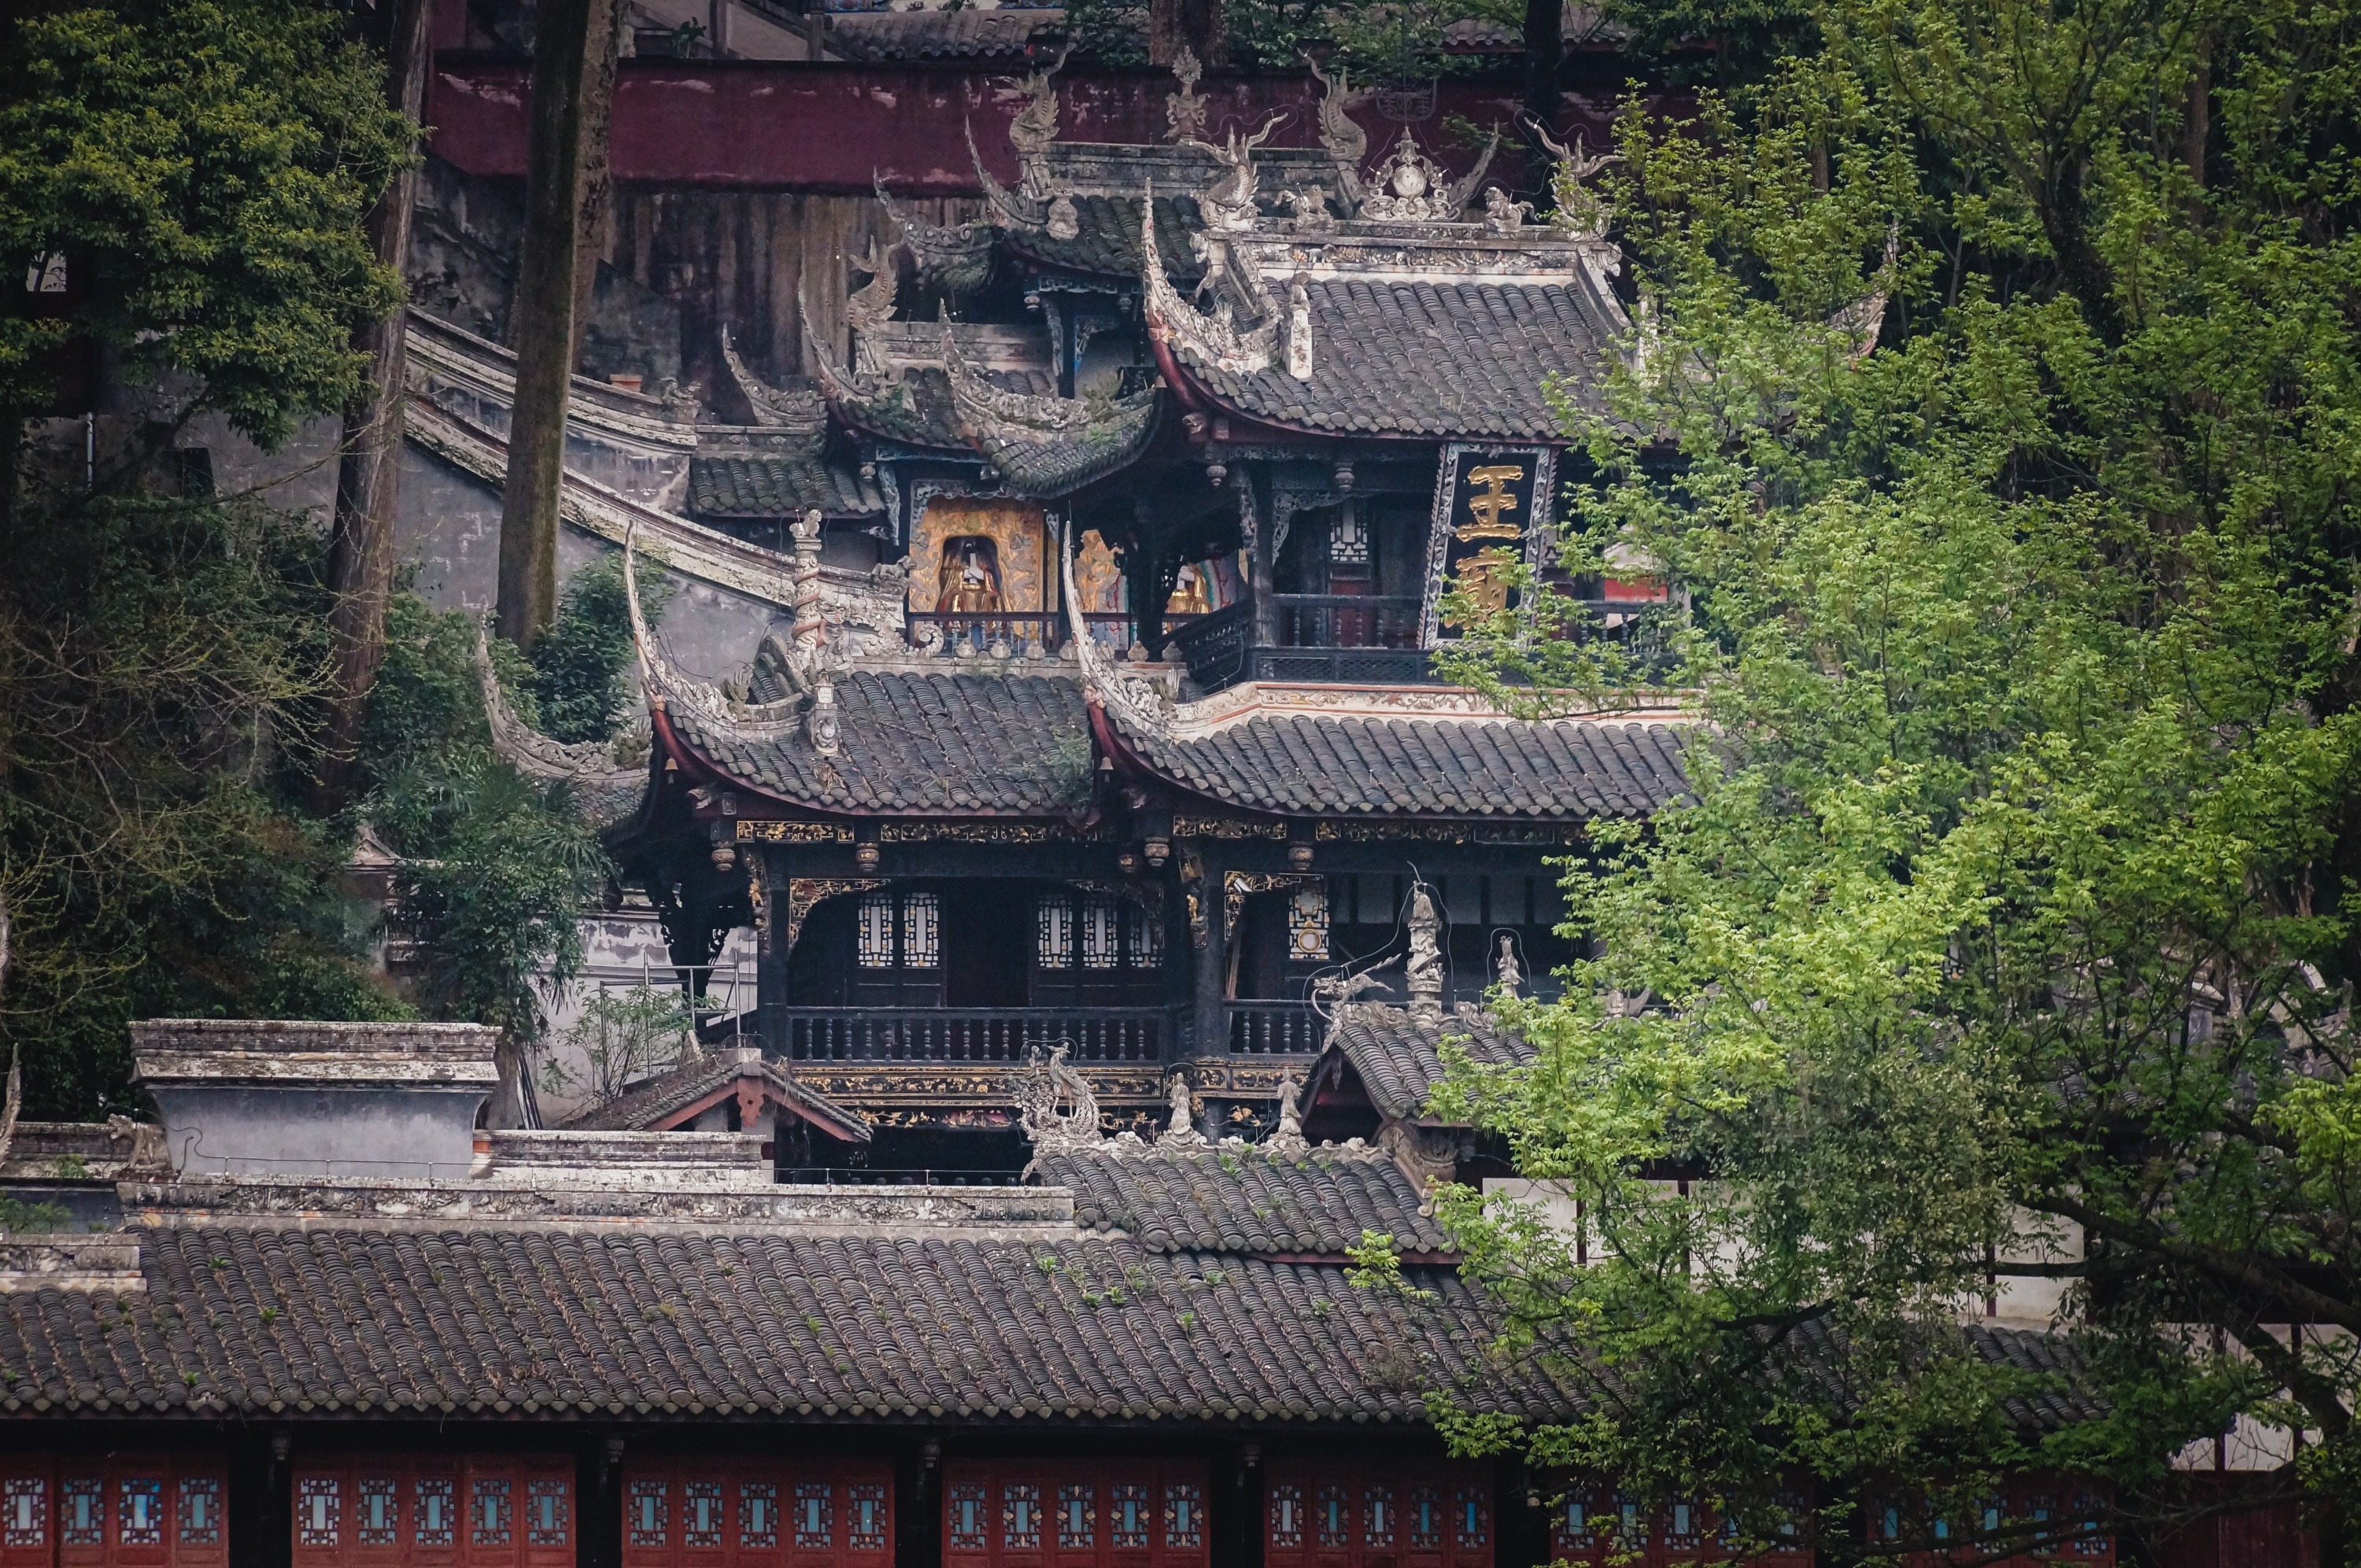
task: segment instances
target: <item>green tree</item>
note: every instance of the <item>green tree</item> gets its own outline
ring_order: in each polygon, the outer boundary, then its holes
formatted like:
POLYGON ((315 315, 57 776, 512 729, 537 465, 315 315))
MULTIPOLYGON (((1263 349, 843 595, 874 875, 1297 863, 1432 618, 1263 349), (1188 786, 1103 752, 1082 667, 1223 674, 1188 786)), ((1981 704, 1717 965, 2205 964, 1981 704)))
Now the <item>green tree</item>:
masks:
MULTIPOLYGON (((2029 1468, 2088 1481, 2088 1528, 2155 1528, 2177 1507, 2169 1462, 2240 1411, 2312 1436, 2276 1482, 2310 1496, 2331 1562, 2351 1562, 2361 1453, 2352 1421, 2361 1314, 2352 999, 2361 939, 2349 908, 2361 845, 2355 494, 2361 469, 2361 243, 2354 239, 2361 7, 2202 0, 1821 0, 1810 21, 1828 45, 1674 125, 1626 118, 1617 205, 1642 323, 1598 398, 1565 403, 1590 462, 1574 498, 1576 568, 1663 571, 1693 606, 1682 649, 1704 721, 1687 755, 1695 793, 1643 828, 1604 828, 1571 881, 1576 927, 1596 942, 1559 1003, 1501 1003, 1541 1048, 1530 1070, 1456 1073, 1441 1100, 1506 1135, 1521 1167, 1583 1201, 1587 1248, 1464 1193, 1447 1208, 1475 1269, 1512 1307, 1513 1339, 1584 1390, 1591 1418, 1542 1432, 1459 1420, 1466 1442, 1518 1441, 1655 1497, 1726 1496, 1748 1520, 1775 1520, 1779 1486, 1807 1476, 1827 1500, 1895 1497, 1901 1540, 1833 1508, 1820 1519, 1838 1555, 1924 1550, 1939 1518, 1960 1543, 2004 1475, 2029 1468), (1996 1359, 1971 1328, 1989 1288, 2062 1279, 2071 1372, 1996 1359), (2020 1419, 2049 1398, 2084 1401, 2055 1428, 2020 1419)), ((1468 640, 1459 668, 1524 707, 1617 703, 1640 673, 1600 639, 1567 637, 1543 594, 1468 640)), ((2022 1546, 2034 1525, 2004 1517, 1985 1533, 2022 1546)))
POLYGON ((62 258, 61 309, 0 311, 0 420, 13 454, 22 420, 55 397, 57 351, 77 337, 103 346, 126 378, 148 382, 177 372, 185 412, 216 408, 240 431, 268 444, 283 437, 300 415, 342 408, 366 367, 351 345, 355 327, 384 316, 400 302, 400 279, 376 260, 362 225, 368 207, 410 148, 414 128, 388 107, 379 61, 344 38, 342 15, 308 0, 115 0, 58 8, 16 7, 0 28, 0 277, 16 280, 62 258))

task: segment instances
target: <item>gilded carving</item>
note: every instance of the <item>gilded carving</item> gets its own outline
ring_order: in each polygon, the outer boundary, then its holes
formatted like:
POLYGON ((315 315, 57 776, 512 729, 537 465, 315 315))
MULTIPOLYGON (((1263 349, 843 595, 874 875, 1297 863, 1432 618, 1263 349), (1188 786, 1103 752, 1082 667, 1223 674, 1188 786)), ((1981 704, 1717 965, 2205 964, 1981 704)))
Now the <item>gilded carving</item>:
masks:
POLYGON ((1199 838, 1228 840, 1249 839, 1284 839, 1288 830, 1284 822, 1176 813, 1173 821, 1172 835, 1177 838, 1199 838))
POLYGON ((903 843, 948 842, 1006 844, 1038 844, 1072 837, 1046 824, 1009 822, 885 822, 880 828, 881 841, 903 843))
POLYGON ((865 891, 884 885, 883 879, 846 878, 789 878, 784 948, 791 951, 806 919, 818 904, 829 898, 865 891))
POLYGON ((751 821, 741 817, 736 823, 735 839, 740 842, 827 843, 851 843, 855 837, 852 826, 844 823, 804 821, 751 821))
MULTIPOLYGON (((1245 900, 1254 894, 1277 891, 1310 890, 1325 894, 1325 878, 1318 875, 1259 872, 1231 870, 1224 872, 1224 930, 1235 930, 1245 900)), ((1324 950, 1324 917, 1322 945, 1324 950)))
POLYGON ((916 612, 1038 613, 1047 609, 1047 533, 1040 508, 1016 501, 941 496, 929 499, 919 520, 910 549, 909 609, 916 612))

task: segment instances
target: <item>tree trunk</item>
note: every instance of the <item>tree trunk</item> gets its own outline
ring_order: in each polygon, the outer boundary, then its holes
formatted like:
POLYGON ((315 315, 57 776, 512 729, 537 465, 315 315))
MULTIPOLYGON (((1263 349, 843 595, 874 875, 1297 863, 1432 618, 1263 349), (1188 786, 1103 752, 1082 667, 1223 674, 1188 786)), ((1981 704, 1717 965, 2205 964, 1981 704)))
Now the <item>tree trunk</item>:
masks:
MULTIPOLYGON (((1564 0, 1525 0, 1523 39, 1525 68, 1524 107, 1529 125, 1528 139, 1537 152, 1543 149, 1530 127, 1536 124, 1543 130, 1554 130, 1559 101, 1559 87, 1564 58, 1564 0)), ((1545 185, 1548 164, 1544 161, 1542 165, 1545 185)))
MULTIPOLYGON (((323 782, 324 804, 335 809, 348 794, 363 712, 384 653, 384 619, 393 575, 393 538, 405 388, 406 313, 401 309, 357 335, 355 347, 370 358, 369 377, 344 413, 344 442, 335 496, 328 572, 334 600, 330 614, 335 659, 334 693, 323 782)), ((427 0, 390 0, 383 7, 389 100, 414 123, 423 117, 431 9, 427 0)), ((417 193, 417 170, 399 170, 370 213, 368 230, 379 262, 402 271, 406 263, 417 193)))
POLYGON ((1177 61, 1183 48, 1193 53, 1202 66, 1211 70, 1227 64, 1226 41, 1223 0, 1150 0, 1148 45, 1150 64, 1169 67, 1177 61))
POLYGON ((511 336, 518 356, 501 525, 496 620, 499 634, 527 649, 554 620, 556 597, 555 565, 567 396, 609 194, 608 137, 616 59, 614 0, 544 0, 539 15, 533 59, 525 220, 518 263, 511 336))

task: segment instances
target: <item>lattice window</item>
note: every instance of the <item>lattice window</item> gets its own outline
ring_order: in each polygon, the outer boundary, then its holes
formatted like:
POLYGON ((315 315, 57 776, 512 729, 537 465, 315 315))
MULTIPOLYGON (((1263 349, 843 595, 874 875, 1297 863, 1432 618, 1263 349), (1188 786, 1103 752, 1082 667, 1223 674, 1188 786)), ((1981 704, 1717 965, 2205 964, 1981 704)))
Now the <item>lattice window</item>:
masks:
POLYGON ((936 893, 916 892, 903 895, 901 913, 902 960, 905 967, 916 969, 939 968, 939 901, 936 893))
POLYGON ((1393 1546, 1398 1521, 1393 1487, 1382 1485, 1372 1485, 1363 1490, 1362 1528, 1364 1543, 1370 1548, 1389 1548, 1393 1546))
POLYGON ((565 1547, 570 1541, 570 1504, 568 1482, 555 1478, 538 1478, 528 1481, 526 1499, 527 1544, 538 1547, 565 1547))
POLYGON ((1199 1486, 1188 1483, 1171 1483, 1165 1488, 1164 1520, 1165 1544, 1168 1549, 1195 1550, 1202 1545, 1202 1498, 1199 1486))
POLYGON ((1315 1494, 1314 1522, 1317 1544, 1322 1547, 1344 1548, 1349 1544, 1349 1517, 1345 1488, 1337 1484, 1319 1486, 1315 1494))
POLYGON ((1408 1503, 1411 1550, 1438 1551, 1442 1543, 1443 1523, 1441 1500, 1435 1487, 1421 1486, 1410 1489, 1408 1503))
POLYGON ((683 1487, 683 1543, 689 1548, 719 1548, 722 1543, 723 1519, 722 1490, 719 1483, 712 1481, 691 1481, 683 1487))
POLYGON ((1058 1545, 1063 1551, 1093 1550, 1095 1542, 1095 1511, 1093 1489, 1090 1485, 1078 1483, 1061 1486, 1059 1491, 1057 1525, 1058 1545))
MULTIPOLYGON (((2083 1533, 2074 1541, 2070 1549, 2076 1555, 2087 1557, 2103 1557, 2111 1555, 2113 1551, 2112 1537, 2103 1534, 2083 1533)), ((2074 1518, 2086 1519, 2096 1517, 2100 1510, 2098 1500, 2086 1494, 2076 1496, 2073 1504, 2074 1518)))
POLYGON ((895 966, 894 932, 895 901, 892 893, 873 892, 862 894, 856 908, 856 960, 859 967, 866 969, 889 969, 895 966))
POLYGON ((770 1551, 777 1546, 779 1525, 776 1483, 751 1481, 741 1484, 740 1511, 741 1547, 744 1550, 770 1551))
POLYGON ((1300 1486, 1292 1484, 1279 1484, 1270 1487, 1268 1498, 1268 1528, 1269 1544, 1274 1547, 1291 1548, 1301 1547, 1303 1527, 1301 1492, 1300 1486))
POLYGON ((1664 1545, 1668 1551, 1691 1552, 1700 1550, 1705 1542, 1701 1509, 1691 1500, 1678 1499, 1670 1504, 1666 1522, 1664 1545))
POLYGON ((1087 969, 1115 969, 1122 962, 1121 948, 1122 905, 1115 895, 1093 894, 1082 898, 1080 914, 1080 945, 1082 966, 1087 969))
POLYGON ((1336 565, 1367 565, 1370 560, 1370 539, 1356 500, 1348 499, 1339 504, 1332 515, 1328 541, 1330 562, 1336 565))
POLYGON ((1038 1550, 1040 1544, 1040 1504, 1038 1487, 1030 1483, 1011 1483, 1004 1486, 1001 1516, 1004 1550, 1038 1550))
POLYGON ((1163 962, 1163 934, 1160 923, 1151 911, 1135 908, 1130 913, 1130 926, 1132 936, 1132 964, 1141 969, 1159 969, 1163 962))
POLYGON ((827 1483, 806 1482, 797 1484, 795 1495, 795 1516, 793 1523, 796 1547, 799 1550, 825 1550, 832 1545, 832 1491, 827 1483))
POLYGON ((1073 904, 1068 897, 1051 895, 1041 897, 1037 903, 1037 965, 1044 969, 1070 969, 1074 963, 1073 904))
MULTIPOLYGON (((335 1477, 303 1477, 299 1483, 297 1494, 297 1537, 300 1545, 318 1547, 335 1547, 340 1544, 341 1526, 340 1482, 335 1477)), ((68 1544, 76 1544, 73 1500, 73 1489, 79 1483, 68 1482, 66 1491, 68 1521, 64 1535, 68 1544)), ((89 1542, 95 1545, 97 1539, 94 1529, 89 1542)), ((87 1484, 95 1494, 95 1482, 87 1484)))
POLYGON ((215 1477, 183 1477, 179 1484, 178 1535, 181 1545, 211 1546, 221 1543, 221 1482, 215 1477))
POLYGON ((1289 959, 1297 962, 1325 962, 1329 952, 1329 911, 1325 889, 1315 884, 1297 887, 1286 905, 1286 916, 1289 959))
POLYGON ((1576 1491, 1568 1494, 1563 1500, 1554 1526, 1556 1552, 1563 1553, 1591 1551, 1598 1544, 1591 1521, 1593 1501, 1588 1492, 1576 1491))
POLYGON ((48 1503, 46 1477, 13 1476, 0 1483, 0 1543, 9 1547, 40 1547, 48 1544, 48 1503))
POLYGON ((959 1485, 949 1488, 949 1545, 950 1550, 981 1552, 987 1549, 986 1530, 987 1503, 984 1486, 974 1485, 959 1485))
POLYGON ((393 1546, 398 1542, 399 1508, 397 1485, 391 1477, 365 1477, 357 1483, 357 1541, 361 1546, 393 1546))
POLYGON ((1488 1544, 1489 1538, 1488 1494, 1487 1488, 1480 1486, 1464 1486, 1457 1489, 1453 1512, 1453 1525, 1456 1546, 1463 1548, 1479 1548, 1488 1544))
POLYGON ((502 1478, 478 1477, 473 1482, 472 1496, 471 1544, 477 1547, 509 1545, 511 1536, 511 1482, 502 1478))
POLYGON ((884 1486, 875 1484, 855 1484, 847 1488, 849 1549, 855 1551, 883 1551, 885 1546, 886 1503, 884 1486))
POLYGON ((1148 1488, 1141 1485, 1120 1484, 1111 1486, 1109 1498, 1110 1545, 1116 1549, 1133 1548, 1145 1549, 1148 1544, 1150 1506, 1148 1488))
POLYGON ((118 1543, 126 1546, 155 1546, 163 1544, 164 1528, 163 1482, 158 1477, 126 1477, 120 1481, 118 1496, 118 1543))
POLYGON ((455 1544, 457 1509, 456 1482, 448 1477, 420 1477, 413 1486, 414 1515, 412 1528, 414 1543, 420 1546, 449 1547, 455 1544))

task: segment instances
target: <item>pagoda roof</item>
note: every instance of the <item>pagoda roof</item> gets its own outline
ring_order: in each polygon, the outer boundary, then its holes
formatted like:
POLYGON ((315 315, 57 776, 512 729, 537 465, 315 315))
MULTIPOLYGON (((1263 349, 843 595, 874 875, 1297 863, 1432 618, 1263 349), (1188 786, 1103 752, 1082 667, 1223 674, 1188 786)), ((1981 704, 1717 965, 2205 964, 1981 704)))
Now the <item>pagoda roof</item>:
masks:
POLYGON ((1112 1140, 1096 1145, 1042 1151, 1035 1161, 1042 1181, 1073 1191, 1076 1222, 1086 1228, 1123 1234, 1154 1253, 1223 1249, 1265 1255, 1310 1255, 1340 1258, 1369 1231, 1391 1235, 1400 1249, 1414 1253, 1447 1252, 1452 1245, 1430 1212, 1422 1212, 1426 1197, 1388 1154, 1370 1148, 1325 1145, 1292 1160, 1254 1145, 1141 1146, 1112 1140))
POLYGON ((667 696, 664 728, 687 756, 737 784, 788 803, 823 811, 1062 817, 1088 803, 1090 761, 1087 717, 1080 684, 1069 675, 1000 675, 856 669, 838 674, 833 688, 840 734, 837 755, 822 755, 808 735, 802 709, 793 699, 732 713, 676 680, 659 682, 667 696))
POLYGON ((1373 1107, 1381 1116, 1413 1121, 1426 1120, 1428 1103, 1445 1073, 1441 1049, 1446 1040, 1478 1065, 1517 1067, 1533 1060, 1536 1053, 1527 1041, 1500 1028, 1487 1012, 1463 1003, 1455 1011, 1423 1013, 1398 1005, 1349 1002, 1338 1005, 1326 1044, 1310 1076, 1312 1100, 1318 1101, 1330 1062, 1340 1059, 1356 1075, 1373 1107))
POLYGON ((755 1079, 764 1101, 779 1105, 831 1136, 851 1143, 869 1143, 873 1132, 868 1119, 796 1079, 753 1049, 739 1049, 696 1054, 673 1069, 634 1087, 617 1099, 566 1123, 570 1131, 667 1131, 727 1097, 742 1079, 755 1079))
POLYGON ((815 509, 829 519, 882 516, 887 506, 880 490, 848 466, 826 460, 824 431, 808 433, 756 425, 752 427, 699 427, 699 448, 689 467, 689 510, 701 517, 740 519, 792 517, 815 509))

